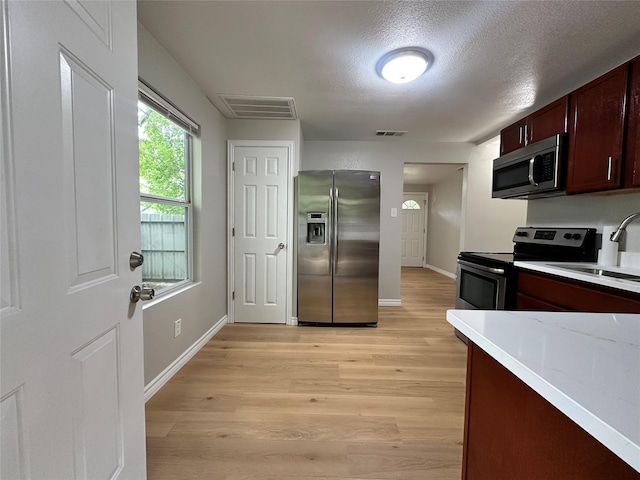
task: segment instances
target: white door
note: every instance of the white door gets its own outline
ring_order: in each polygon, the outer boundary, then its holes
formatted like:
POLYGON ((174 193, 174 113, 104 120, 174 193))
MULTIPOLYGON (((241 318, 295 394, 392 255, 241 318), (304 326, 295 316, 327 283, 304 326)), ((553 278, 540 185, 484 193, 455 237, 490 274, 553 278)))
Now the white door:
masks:
POLYGON ((140 269, 130 270, 129 253, 140 248, 136 105, 137 91, 136 4, 131 1, 2 1, 2 103, 1 334, 1 479, 136 479, 145 478, 142 315, 140 304, 130 304, 128 291, 141 280, 140 269))
POLYGON ((402 217, 401 256, 401 266, 407 266, 422 267, 424 263, 425 245, 425 238, 426 194, 403 194, 402 217))
POLYGON ((235 232, 233 238, 233 318, 233 322, 272 323, 286 323, 287 313, 287 283, 288 229, 290 213, 288 204, 289 164, 290 148, 285 146, 241 145, 232 145, 233 177, 233 228, 235 232))

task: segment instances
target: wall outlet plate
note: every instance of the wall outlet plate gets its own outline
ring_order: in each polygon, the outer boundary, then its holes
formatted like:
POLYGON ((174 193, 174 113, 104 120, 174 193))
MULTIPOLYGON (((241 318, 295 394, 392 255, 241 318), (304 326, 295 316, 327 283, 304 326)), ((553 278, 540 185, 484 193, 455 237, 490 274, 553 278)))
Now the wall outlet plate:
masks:
POLYGON ((177 319, 174 323, 174 338, 177 338, 181 333, 181 319, 177 319))

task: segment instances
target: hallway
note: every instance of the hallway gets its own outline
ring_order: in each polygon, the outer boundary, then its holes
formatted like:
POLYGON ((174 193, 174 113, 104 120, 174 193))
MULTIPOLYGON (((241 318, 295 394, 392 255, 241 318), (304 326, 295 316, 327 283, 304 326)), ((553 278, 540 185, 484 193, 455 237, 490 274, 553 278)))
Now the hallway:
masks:
POLYGON ((454 281, 442 275, 422 268, 402 268, 402 307, 380 307, 378 328, 333 328, 238 324, 227 325, 146 404, 148 479, 273 479, 310 480, 348 479, 459 480, 461 468, 466 347, 455 337, 444 313, 454 305, 454 281))

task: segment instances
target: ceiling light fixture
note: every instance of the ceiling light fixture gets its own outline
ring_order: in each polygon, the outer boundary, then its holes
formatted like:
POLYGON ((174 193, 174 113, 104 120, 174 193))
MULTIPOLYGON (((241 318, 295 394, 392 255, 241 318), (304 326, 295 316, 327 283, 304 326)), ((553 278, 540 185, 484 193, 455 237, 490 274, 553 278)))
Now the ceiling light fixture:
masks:
POLYGON ((413 81, 423 74, 433 63, 433 56, 431 52, 421 47, 407 47, 394 50, 383 56, 378 62, 376 66, 376 71, 380 76, 393 83, 405 83, 413 81))

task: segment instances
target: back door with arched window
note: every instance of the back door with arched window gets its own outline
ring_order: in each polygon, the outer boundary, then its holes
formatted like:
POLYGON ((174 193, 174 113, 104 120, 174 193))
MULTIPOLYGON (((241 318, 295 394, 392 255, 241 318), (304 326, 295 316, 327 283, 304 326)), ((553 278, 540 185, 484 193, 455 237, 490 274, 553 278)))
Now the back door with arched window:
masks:
POLYGON ((401 256, 401 265, 404 267, 420 267, 424 266, 425 250, 426 226, 426 193, 406 193, 403 195, 402 214, 402 233, 401 256))

